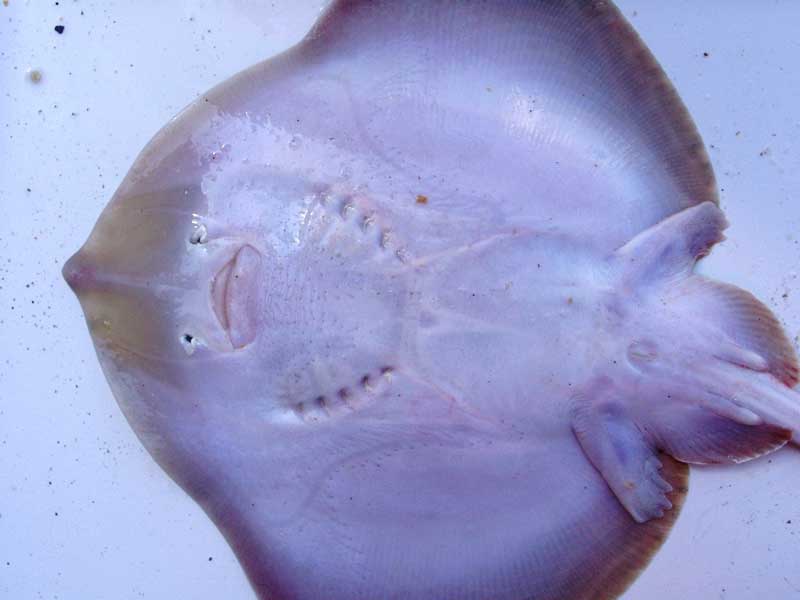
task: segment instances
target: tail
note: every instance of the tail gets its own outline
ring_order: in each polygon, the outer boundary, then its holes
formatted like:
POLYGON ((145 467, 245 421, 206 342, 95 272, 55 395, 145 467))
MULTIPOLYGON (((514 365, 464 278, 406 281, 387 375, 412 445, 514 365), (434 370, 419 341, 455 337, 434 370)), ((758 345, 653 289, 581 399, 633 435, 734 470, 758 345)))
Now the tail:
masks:
POLYGON ((791 430, 794 445, 800 445, 800 394, 795 388, 798 382, 798 360, 794 348, 773 313, 750 293, 731 285, 712 281, 700 276, 692 276, 680 285, 674 297, 676 305, 683 303, 696 305, 693 313, 699 311, 712 330, 720 332, 725 342, 713 355, 719 362, 709 371, 707 385, 717 393, 732 400, 735 404, 756 414, 766 423, 791 430))
MULTIPOLYGON (((739 432, 751 432, 724 445, 732 460, 749 458, 778 447, 776 429, 791 433, 791 441, 800 446, 800 393, 794 389, 798 382, 798 359, 794 348, 774 314, 750 293, 731 285, 713 281, 694 273, 694 266, 723 236, 727 222, 721 210, 710 201, 684 210, 643 232, 615 252, 612 259, 618 270, 620 286, 634 295, 641 294, 640 303, 647 308, 647 316, 661 323, 654 333, 678 356, 667 375, 696 397, 692 405, 706 408, 723 419, 745 427, 739 432), (771 436, 755 435, 755 428, 760 425, 773 428, 771 436), (761 446, 761 453, 748 443, 748 437, 754 438, 753 446, 761 446)), ((668 432, 667 439, 702 433, 701 427, 688 427, 682 436, 679 428, 668 432)), ((725 424, 726 437, 734 437, 734 430, 725 424)), ((674 446, 676 442, 667 440, 666 446, 674 446)))

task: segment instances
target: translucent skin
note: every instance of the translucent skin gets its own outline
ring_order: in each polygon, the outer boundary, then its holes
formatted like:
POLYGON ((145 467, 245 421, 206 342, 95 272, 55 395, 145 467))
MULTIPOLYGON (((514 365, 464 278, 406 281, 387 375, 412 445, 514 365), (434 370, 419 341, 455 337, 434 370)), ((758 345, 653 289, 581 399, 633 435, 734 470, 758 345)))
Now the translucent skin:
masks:
POLYGON ((101 362, 123 411, 155 459, 202 505, 226 535, 261 598, 574 599, 614 598, 622 592, 663 541, 687 488, 685 462, 738 462, 779 448, 800 431, 795 354, 769 311, 746 293, 693 275, 694 263, 719 240, 726 223, 715 203, 714 180, 699 138, 674 91, 626 22, 608 1, 369 2, 337 1, 302 44, 229 80, 197 101, 160 132, 138 158, 83 248, 65 265, 65 277, 81 299, 101 362))

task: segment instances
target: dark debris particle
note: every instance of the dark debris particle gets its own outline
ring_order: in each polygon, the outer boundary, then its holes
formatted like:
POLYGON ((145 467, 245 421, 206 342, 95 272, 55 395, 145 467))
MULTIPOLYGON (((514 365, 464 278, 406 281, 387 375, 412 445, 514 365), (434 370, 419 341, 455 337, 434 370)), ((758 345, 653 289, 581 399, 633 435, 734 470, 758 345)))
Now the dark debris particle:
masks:
POLYGON ((213 557, 209 556, 208 559, 209 562, 212 562, 213 561, 213 557))
POLYGON ((424 205, 428 203, 428 197, 424 195, 417 195, 416 199, 416 203, 419 204, 424 205))
POLYGON ((707 52, 703 52, 703 56, 707 58, 708 57, 710 56, 710 53, 706 51, 707 52))
POLYGON ((64 25, 56 25, 54 28, 55 31, 59 34, 63 34, 65 27, 64 25))

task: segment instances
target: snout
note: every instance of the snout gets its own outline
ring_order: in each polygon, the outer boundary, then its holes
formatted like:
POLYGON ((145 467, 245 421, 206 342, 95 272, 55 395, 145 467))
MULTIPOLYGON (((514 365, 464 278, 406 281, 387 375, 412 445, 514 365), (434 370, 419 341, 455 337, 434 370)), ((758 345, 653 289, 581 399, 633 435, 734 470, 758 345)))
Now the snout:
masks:
POLYGON ((118 194, 104 211, 83 247, 67 261, 63 268, 63 277, 79 298, 94 341, 99 351, 113 354, 115 359, 133 360, 137 357, 144 359, 187 359, 185 340, 204 341, 211 346, 227 343, 210 307, 209 293, 211 279, 208 248, 200 248, 193 241, 198 210, 203 210, 201 195, 186 189, 166 189, 147 194, 129 195, 118 194))

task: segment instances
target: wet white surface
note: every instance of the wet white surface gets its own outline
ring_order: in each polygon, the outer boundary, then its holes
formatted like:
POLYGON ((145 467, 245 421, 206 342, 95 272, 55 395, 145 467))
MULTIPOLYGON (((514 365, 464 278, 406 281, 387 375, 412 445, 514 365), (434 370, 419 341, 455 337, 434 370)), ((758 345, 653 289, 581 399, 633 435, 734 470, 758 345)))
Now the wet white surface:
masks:
MULTIPOLYGON (((157 1, 11 0, 0 8, 0 597, 14 599, 251 599, 253 594, 226 543, 202 512, 149 458, 122 417, 99 369, 77 302, 60 278, 60 265, 85 239, 105 203, 143 145, 181 107, 219 81, 301 38, 325 1, 193 0, 157 1), (31 67, 41 70, 42 80, 34 84, 25 72, 31 67)), ((800 4, 792 0, 618 1, 676 84, 708 144, 731 225, 727 239, 702 266, 707 273, 750 289, 775 310, 793 338, 800 333, 800 155, 794 141, 800 136, 800 72, 798 68, 800 4)), ((737 468, 694 469, 688 502, 670 539, 625 599, 743 600, 800 598, 800 450, 791 449, 737 468)))

